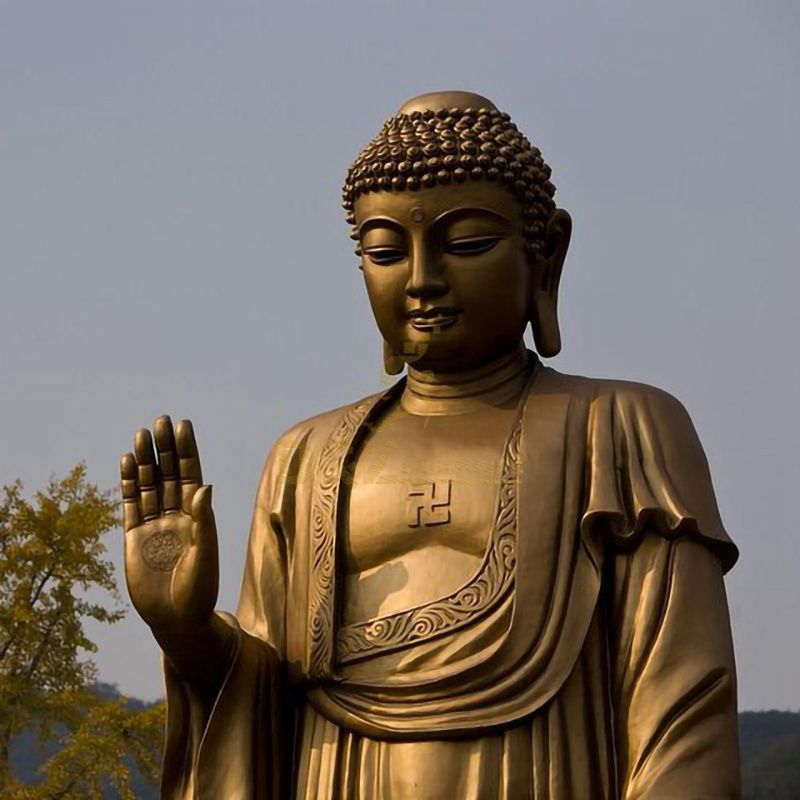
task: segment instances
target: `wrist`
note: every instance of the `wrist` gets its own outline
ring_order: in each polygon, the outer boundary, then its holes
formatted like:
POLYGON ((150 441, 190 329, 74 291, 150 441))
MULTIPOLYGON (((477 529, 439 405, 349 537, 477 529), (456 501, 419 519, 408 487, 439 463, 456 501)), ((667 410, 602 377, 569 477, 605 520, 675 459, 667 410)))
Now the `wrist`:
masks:
POLYGON ((152 633, 168 661, 181 677, 193 683, 201 684, 218 689, 222 682, 234 653, 237 639, 235 631, 217 614, 212 613, 206 620, 184 621, 178 624, 151 626, 152 633))

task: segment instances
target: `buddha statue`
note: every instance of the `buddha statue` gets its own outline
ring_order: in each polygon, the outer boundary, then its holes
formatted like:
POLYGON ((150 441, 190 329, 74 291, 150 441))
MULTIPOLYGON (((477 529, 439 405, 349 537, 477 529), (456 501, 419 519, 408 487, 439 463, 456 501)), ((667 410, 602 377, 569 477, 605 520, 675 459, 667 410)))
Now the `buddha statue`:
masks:
POLYGON ((739 790, 735 668, 723 575, 738 557, 720 519, 704 454, 688 415, 675 398, 647 385, 563 374, 541 361, 560 352, 557 295, 571 233, 571 217, 553 203, 555 190, 540 152, 489 99, 461 91, 418 96, 401 107, 357 158, 344 181, 344 203, 390 375, 405 374, 372 396, 299 423, 278 438, 267 460, 256 498, 237 615, 216 611, 219 557, 210 486, 204 485, 192 425, 160 416, 151 432, 142 428, 121 463, 127 582, 132 602, 162 649, 169 705, 162 797, 177 800, 600 800, 737 798, 739 790), (522 344, 530 323, 537 352, 522 344))

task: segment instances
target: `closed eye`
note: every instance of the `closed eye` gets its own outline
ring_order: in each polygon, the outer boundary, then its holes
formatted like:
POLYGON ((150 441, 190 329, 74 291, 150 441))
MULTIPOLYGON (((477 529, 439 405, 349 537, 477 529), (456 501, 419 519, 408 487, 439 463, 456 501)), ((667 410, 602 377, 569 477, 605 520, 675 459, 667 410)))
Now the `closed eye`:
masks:
POLYGON ((478 236, 448 241, 445 247, 447 253, 460 256, 469 256, 481 254, 489 251, 503 238, 499 236, 478 236))
POLYGON ((364 251, 373 263, 383 266, 398 263, 406 258, 406 251, 397 248, 383 247, 373 247, 364 251))

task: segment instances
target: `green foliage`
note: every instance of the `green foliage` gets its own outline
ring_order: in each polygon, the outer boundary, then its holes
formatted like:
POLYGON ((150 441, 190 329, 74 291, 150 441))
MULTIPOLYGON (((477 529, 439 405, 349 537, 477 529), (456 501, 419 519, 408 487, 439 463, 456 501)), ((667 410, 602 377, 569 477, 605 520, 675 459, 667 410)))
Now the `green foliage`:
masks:
POLYGON ((132 784, 132 766, 151 783, 155 783, 160 769, 160 742, 163 734, 164 710, 163 702, 143 711, 133 711, 126 707, 124 700, 113 701, 95 698, 88 708, 84 707, 80 722, 59 742, 60 748, 41 768, 43 780, 35 786, 11 785, 5 797, 9 800, 102 800, 112 791, 123 800, 136 800, 137 796, 132 784))
POLYGON ((136 796, 130 791, 130 765, 135 764, 146 778, 156 779, 163 724, 163 707, 139 711, 127 708, 123 701, 103 699, 92 690, 97 671, 89 655, 97 650, 84 629, 87 620, 113 624, 123 616, 111 562, 105 558, 104 536, 119 524, 116 500, 87 481, 85 465, 79 464, 64 479, 51 481, 45 489, 26 500, 20 481, 2 488, 0 496, 0 795, 11 800, 43 800, 47 798, 101 798, 103 785, 112 786, 123 799, 136 796), (41 768, 41 781, 35 786, 24 786, 9 773, 9 747, 13 737, 31 729, 43 740, 57 739, 61 748, 41 768))

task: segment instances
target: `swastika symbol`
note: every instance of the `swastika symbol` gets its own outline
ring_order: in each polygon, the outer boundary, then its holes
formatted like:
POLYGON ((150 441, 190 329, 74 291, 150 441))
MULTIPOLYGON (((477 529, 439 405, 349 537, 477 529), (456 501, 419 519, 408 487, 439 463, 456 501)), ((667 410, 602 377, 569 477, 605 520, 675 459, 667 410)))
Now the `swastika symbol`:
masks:
POLYGON ((451 488, 451 480, 447 479, 412 485, 408 493, 409 501, 409 527, 431 526, 449 523, 451 516, 450 510, 451 488))

